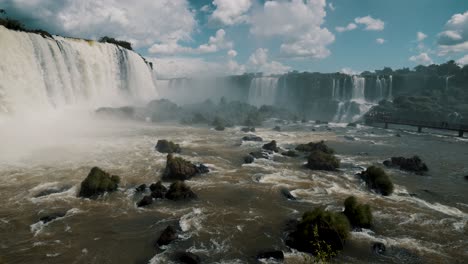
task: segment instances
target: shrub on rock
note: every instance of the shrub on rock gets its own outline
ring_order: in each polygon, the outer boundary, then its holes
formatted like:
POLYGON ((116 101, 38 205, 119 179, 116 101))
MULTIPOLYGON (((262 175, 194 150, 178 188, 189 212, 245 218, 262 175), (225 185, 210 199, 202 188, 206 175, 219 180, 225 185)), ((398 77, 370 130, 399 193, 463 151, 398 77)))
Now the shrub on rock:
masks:
POLYGON ((102 194, 106 192, 111 192, 116 191, 120 182, 120 177, 113 175, 112 176, 98 167, 93 167, 89 173, 87 177, 81 184, 81 188, 79 193, 79 197, 91 198, 102 194))
POLYGON ((310 169, 315 170, 320 170, 333 171, 340 167, 340 160, 338 159, 332 154, 316 150, 309 154, 308 161, 306 166, 310 169))
POLYGON ((297 152, 298 151, 305 152, 312 152, 317 150, 330 154, 334 154, 335 152, 334 150, 326 145, 324 141, 319 141, 321 142, 313 143, 315 142, 310 142, 306 144, 301 144, 296 147, 297 152))
POLYGON ((354 196, 350 196, 345 200, 344 204, 345 208, 344 213, 348 219, 351 225, 356 228, 370 228, 372 221, 372 215, 370 206, 367 204, 359 204, 354 196))
POLYGON ((179 157, 175 157, 171 154, 167 154, 167 161, 165 170, 163 174, 163 178, 170 180, 186 180, 191 178, 197 174, 198 172, 197 166, 196 166, 190 162, 183 159, 179 157))
POLYGON ((196 194, 192 191, 190 187, 186 185, 183 181, 177 181, 173 183, 172 183, 167 193, 166 194, 166 198, 172 200, 176 201, 183 200, 193 199, 197 198, 196 194))
POLYGON ((320 255, 322 259, 324 252, 329 258, 339 250, 343 250, 344 244, 350 233, 350 226, 348 221, 343 214, 326 211, 321 208, 317 208, 312 211, 304 213, 301 220, 297 225, 294 231, 289 234, 286 240, 287 245, 300 251, 307 252, 314 254, 315 256, 320 255))
POLYGON ((181 149, 179 145, 174 143, 174 142, 166 140, 158 140, 158 141, 155 148, 158 152, 163 153, 180 153, 181 151, 181 149))
POLYGON ((418 156, 414 156, 410 158, 398 157, 393 157, 389 160, 384 161, 383 164, 388 167, 394 167, 392 166, 398 167, 402 170, 413 172, 421 175, 428 171, 428 167, 418 156))
POLYGON ((263 146, 262 148, 266 150, 272 151, 275 152, 279 152, 279 147, 278 149, 277 144, 275 140, 271 141, 271 142, 264 145, 263 146))
POLYGON ((390 178, 385 172, 383 169, 374 166, 368 167, 367 170, 360 173, 359 176, 365 181, 368 188, 375 190, 376 192, 386 196, 390 195, 393 191, 394 187, 392 182, 390 178))

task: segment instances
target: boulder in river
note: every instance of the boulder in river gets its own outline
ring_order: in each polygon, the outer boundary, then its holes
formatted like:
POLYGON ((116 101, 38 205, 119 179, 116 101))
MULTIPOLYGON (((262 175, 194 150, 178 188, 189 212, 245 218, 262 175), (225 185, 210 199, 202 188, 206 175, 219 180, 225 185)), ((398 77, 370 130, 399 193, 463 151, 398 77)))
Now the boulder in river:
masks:
POLYGON ((142 184, 136 188, 136 192, 144 192, 145 191, 147 187, 146 184, 142 184))
POLYGON ((174 142, 166 140, 158 140, 158 141, 155 147, 156 150, 161 153, 180 153, 181 151, 181 149, 179 145, 174 143, 174 142))
POLYGON ((153 203, 153 199, 151 195, 147 195, 142 198, 142 200, 137 203, 137 207, 142 207, 150 205, 153 203))
POLYGON ((297 157, 299 156, 297 152, 293 150, 289 150, 287 151, 282 153, 283 156, 292 157, 297 157))
POLYGON ((79 193, 79 197, 91 198, 102 194, 106 192, 111 192, 116 191, 120 182, 120 177, 113 175, 112 176, 98 167, 93 167, 89 173, 87 177, 81 184, 81 188, 79 193))
POLYGON ((284 188, 281 189, 281 194, 286 198, 289 200, 296 200, 296 198, 292 195, 288 189, 284 188))
POLYGON ((245 133, 250 132, 254 132, 257 130, 253 127, 245 127, 240 130, 243 132, 247 132, 245 133))
POLYGON ((273 259, 277 261, 284 261, 284 253, 280 250, 269 250, 261 252, 256 256, 257 260, 266 259, 273 259))
POLYGON ((375 242, 374 244, 373 242, 372 249, 373 253, 382 255, 383 254, 384 254, 386 250, 386 246, 383 243, 379 242, 375 242))
POLYGON ((286 244, 290 247, 294 248, 300 251, 311 253, 315 255, 318 253, 325 253, 326 256, 331 256, 338 251, 343 249, 345 241, 350 235, 350 226, 348 221, 344 214, 327 211, 321 208, 317 208, 312 211, 303 213, 302 219, 288 235, 286 239, 286 244))
POLYGON ((368 188, 372 189, 378 193, 383 194, 381 195, 387 196, 391 194, 393 192, 394 188, 393 184, 390 178, 385 172, 382 168, 372 166, 368 168, 366 170, 357 175, 359 176, 365 181, 368 188))
POLYGON ((177 239, 177 232, 175 228, 171 226, 167 226, 166 228, 161 234, 156 243, 158 245, 156 246, 161 246, 170 244, 173 241, 177 239))
POLYGON ((45 224, 54 220, 58 218, 61 218, 65 216, 66 214, 66 212, 58 212, 54 213, 44 216, 39 219, 41 221, 45 224))
POLYGON ((158 183, 154 183, 150 185, 151 195, 153 198, 158 199, 164 199, 167 192, 167 188, 163 185, 161 181, 156 182, 158 183))
POLYGON ((191 188, 182 181, 177 181, 173 183, 172 183, 167 193, 166 194, 166 198, 174 201, 185 200, 196 199, 197 195, 191 190, 191 188))
POLYGON ((344 204, 345 208, 344 213, 348 219, 351 225, 355 228, 370 228, 372 223, 372 214, 370 206, 367 204, 360 204, 354 196, 350 196, 345 200, 344 204))
POLYGON ((347 127, 352 127, 356 128, 357 127, 357 123, 351 122, 353 123, 349 123, 348 122, 347 127))
POLYGON ((197 264, 201 263, 201 258, 197 255, 193 253, 189 252, 177 252, 175 255, 174 259, 179 263, 188 264, 197 264))
POLYGON ((256 151, 254 152, 250 152, 252 153, 248 154, 256 159, 269 159, 268 152, 262 151, 256 151))
POLYGON ((277 144, 275 140, 272 140, 271 142, 264 145, 263 146, 262 148, 266 150, 272 151, 275 152, 279 152, 279 147, 278 149, 277 144))
POLYGON ((206 165, 202 164, 198 164, 197 166, 196 164, 197 173, 200 174, 205 174, 210 172, 209 168, 206 165))
POLYGON ((319 141, 321 142, 310 142, 306 144, 301 144, 296 147, 296 150, 302 152, 312 152, 317 150, 330 154, 334 154, 335 152, 334 150, 326 145, 324 141, 319 141))
POLYGON ((187 161, 180 157, 175 157, 171 154, 167 154, 167 161, 165 170, 163 174, 163 179, 172 180, 186 180, 191 178, 198 173, 198 169, 195 165, 188 161, 187 161))
POLYGON ((410 158, 398 157, 393 157, 389 160, 384 161, 383 164, 388 167, 399 167, 399 169, 416 173, 417 174, 422 175, 428 171, 428 167, 418 156, 414 156, 410 158))
POLYGON ((333 171, 339 168, 340 164, 340 160, 333 155, 328 153, 317 150, 311 153, 308 157, 308 161, 306 165, 307 168, 314 170, 318 170, 333 171))
POLYGON ((244 163, 246 164, 250 164, 254 162, 255 158, 251 155, 250 154, 244 157, 244 163))
POLYGON ((253 141, 260 142, 264 140, 260 137, 255 135, 249 135, 245 136, 241 139, 244 141, 253 141))

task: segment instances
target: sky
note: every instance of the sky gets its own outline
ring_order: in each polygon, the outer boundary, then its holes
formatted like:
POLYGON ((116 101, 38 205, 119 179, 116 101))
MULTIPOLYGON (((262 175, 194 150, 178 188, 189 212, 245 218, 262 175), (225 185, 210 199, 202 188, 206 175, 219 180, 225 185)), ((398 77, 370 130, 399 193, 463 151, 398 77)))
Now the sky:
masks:
POLYGON ((394 69, 405 67, 413 68, 418 65, 439 64, 453 59, 462 65, 468 64, 468 0, 237 0, 21 0, 0 0, 0 9, 5 9, 8 16, 22 21, 27 27, 44 29, 54 34, 91 39, 97 39, 106 35, 131 42, 137 52, 153 61, 158 75, 162 78, 185 77, 218 74, 223 75, 250 72, 262 72, 266 74, 276 74, 290 71, 331 72, 353 73, 390 67, 394 69))

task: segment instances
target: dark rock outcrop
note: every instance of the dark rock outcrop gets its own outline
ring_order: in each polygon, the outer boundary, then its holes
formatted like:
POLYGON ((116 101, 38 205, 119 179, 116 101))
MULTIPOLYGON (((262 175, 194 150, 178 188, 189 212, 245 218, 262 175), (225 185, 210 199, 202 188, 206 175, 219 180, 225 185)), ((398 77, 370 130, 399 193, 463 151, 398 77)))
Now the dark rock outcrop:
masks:
POLYGON ((318 151, 314 151, 309 155, 307 164, 307 168, 314 170, 320 170, 333 171, 340 167, 340 160, 336 158, 333 154, 331 154, 316 150, 318 151))
POLYGON ((198 168, 194 164, 179 157, 175 157, 171 154, 168 154, 167 159, 166 167, 163 175, 163 179, 172 180, 186 180, 191 178, 198 173, 198 168))
POLYGON ((365 181, 368 188, 372 189, 378 193, 382 194, 382 195, 386 196, 390 195, 393 191, 394 187, 392 181, 391 181, 389 176, 387 175, 383 169, 373 166, 370 167, 366 170, 357 175, 359 176, 365 181))
POLYGON ((257 130, 253 127, 245 127, 240 130, 243 132, 247 132, 245 133, 250 132, 254 132, 257 130))
POLYGON ((279 152, 279 147, 278 149, 277 144, 275 140, 272 140, 271 142, 264 145, 263 146, 262 148, 266 150, 272 151, 275 152, 279 152))
POLYGON ((301 144, 296 147, 297 152, 298 151, 305 152, 312 152, 318 150, 322 152, 330 154, 334 154, 335 152, 334 150, 326 145, 324 141, 321 141, 316 143, 312 142, 305 144, 301 144))
POLYGON ((136 188, 136 192, 144 192, 146 190, 147 186, 146 184, 142 184, 136 188))
POLYGON ((113 175, 112 176, 108 173, 97 167, 93 167, 89 173, 87 177, 81 184, 81 188, 78 196, 88 198, 94 197, 102 194, 106 192, 111 192, 116 191, 120 182, 120 177, 113 175))
POLYGON ((273 259, 277 261, 283 261, 284 259, 284 254, 282 251, 278 250, 267 250, 269 251, 265 251, 261 252, 256 256, 257 260, 264 259, 273 259))
POLYGON ((156 182, 158 183, 154 183, 150 185, 151 195, 153 198, 158 199, 164 199, 167 192, 167 188, 163 185, 161 181, 156 182))
POLYGON ((382 255, 383 254, 384 254, 386 250, 386 246, 383 243, 379 242, 375 242, 374 244, 373 242, 372 249, 373 253, 382 255))
POLYGON ((175 255, 174 259, 179 263, 188 264, 197 264, 201 263, 201 258, 198 256, 190 252, 177 252, 175 255))
POLYGON ((196 164, 197 173, 200 174, 205 174, 210 172, 209 168, 206 165, 202 164, 198 164, 197 166, 196 164))
POLYGON ((197 195, 191 190, 191 188, 181 181, 177 181, 173 183, 172 183, 170 187, 166 194, 166 198, 174 201, 185 200, 196 199, 197 195))
POLYGON ((151 195, 146 195, 148 196, 144 196, 137 204, 137 207, 142 207, 150 205, 153 203, 153 199, 151 195))
POLYGON ((281 189, 281 194, 286 198, 289 200, 296 200, 296 198, 292 195, 288 189, 284 188, 281 189))
POLYGON ((43 222, 45 224, 54 220, 58 218, 61 218, 65 216, 66 214, 66 212, 58 212, 45 216, 41 217, 39 220, 43 222))
POLYGON ((177 239, 177 232, 175 228, 171 226, 168 226, 161 234, 156 243, 157 246, 161 246, 170 244, 173 241, 177 239))
POLYGON ((411 158, 397 157, 393 157, 389 160, 384 161, 383 164, 388 167, 399 167, 399 169, 407 171, 413 172, 416 174, 422 175, 428 171, 428 168, 426 164, 422 162, 422 161, 418 156, 414 156, 411 158))
POLYGON ((252 153, 248 154, 256 159, 269 159, 268 152, 262 151, 256 151, 254 152, 250 152, 252 153))
POLYGON ((292 157, 297 157, 299 156, 297 152, 293 150, 289 150, 287 151, 282 153, 283 156, 292 157))
POLYGON ((158 141, 155 147, 156 150, 161 153, 180 153, 181 151, 181 149, 179 145, 174 143, 174 142, 166 140, 158 140, 158 141))
POLYGON ((249 136, 245 136, 241 139, 244 141, 253 141, 260 142, 264 140, 260 137, 255 135, 247 135, 249 136))
POLYGON ((372 223, 372 215, 370 206, 367 204, 359 204, 354 196, 350 196, 345 200, 344 204, 345 208, 344 213, 348 219, 351 225, 355 228, 370 228, 372 223))
POLYGON ((244 163, 246 164, 250 164, 254 162, 255 158, 251 155, 250 154, 244 157, 244 163))

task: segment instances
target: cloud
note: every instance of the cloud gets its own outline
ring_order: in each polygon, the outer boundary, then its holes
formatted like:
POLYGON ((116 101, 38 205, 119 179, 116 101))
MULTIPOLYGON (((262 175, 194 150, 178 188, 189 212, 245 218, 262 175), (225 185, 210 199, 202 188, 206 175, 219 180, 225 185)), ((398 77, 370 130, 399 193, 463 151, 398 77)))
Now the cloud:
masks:
POLYGON ((433 64, 433 62, 432 60, 427 53, 421 53, 421 54, 413 56, 410 57, 409 60, 416 63, 423 65, 426 65, 433 64))
POLYGON ((263 6, 252 14, 251 24, 252 24, 250 31, 255 36, 264 38, 277 37, 284 41, 280 48, 281 54, 288 57, 309 58, 313 58, 320 59, 329 56, 330 52, 327 46, 334 42, 335 36, 326 28, 322 27, 326 13, 325 9, 326 5, 325 0, 294 0, 290 1, 266 1, 263 6))
POLYGON ((228 51, 227 54, 230 58, 233 58, 237 56, 237 52, 236 51, 231 49, 231 50, 228 51))
POLYGON ((457 61, 458 64, 461 65, 468 65, 468 54, 458 60, 457 61))
POLYGON ((213 53, 223 49, 230 49, 233 47, 233 43, 225 39, 226 34, 223 29, 219 29, 214 36, 210 36, 208 43, 203 44, 196 48, 181 46, 175 41, 167 43, 161 43, 155 44, 149 48, 149 52, 153 54, 171 55, 178 54, 198 54, 213 53))
POLYGON ((203 12, 207 13, 211 11, 211 9, 209 5, 205 5, 201 7, 200 10, 202 12, 203 12))
POLYGON ((328 6, 331 11, 335 11, 336 8, 335 7, 333 4, 333 3, 330 2, 328 5, 328 6))
POLYGON ((0 0, 2 8, 6 9, 9 15, 23 21, 30 27, 39 27, 57 34, 84 38, 97 39, 105 35, 130 41, 137 47, 148 46, 158 41, 165 43, 176 41, 186 41, 191 40, 191 35, 198 25, 187 0, 141 0, 137 1, 117 0, 82 0, 78 1, 68 0, 61 1, 41 0, 28 1, 22 0, 0 0))
POLYGON ((421 42, 422 41, 427 38, 427 35, 422 32, 417 32, 417 41, 421 42))
POLYGON ((354 23, 350 23, 345 27, 338 27, 334 28, 337 30, 335 31, 342 32, 349 31, 353 30, 357 28, 357 25, 354 23))
POLYGON ((381 44, 383 44, 387 41, 385 39, 381 38, 377 38, 376 41, 376 43, 381 44))
POLYGON ((346 68, 342 68, 340 71, 341 73, 349 75, 357 75, 361 73, 359 72, 354 70, 348 67, 344 67, 346 68))
POLYGON ((449 21, 445 25, 444 31, 439 33, 437 42, 439 45, 439 50, 438 55, 443 56, 447 55, 451 53, 455 53, 468 52, 468 10, 464 14, 457 14, 453 15, 449 21))
POLYGON ((280 63, 276 61, 269 61, 268 50, 269 49, 259 48, 249 57, 247 64, 247 68, 252 71, 257 72, 262 72, 266 74, 275 74, 284 73, 290 70, 291 68, 280 63))
POLYGON ((246 14, 252 6, 252 0, 214 0, 213 3, 216 7, 215 11, 211 14, 210 21, 215 23, 219 23, 223 25, 232 25, 244 23, 248 22, 248 17, 246 14))
POLYGON ((355 23, 358 24, 362 24, 366 26, 365 30, 372 31, 382 31, 384 28, 385 23, 381 20, 379 19, 375 19, 370 16, 365 16, 367 17, 359 17, 355 18, 355 23))

